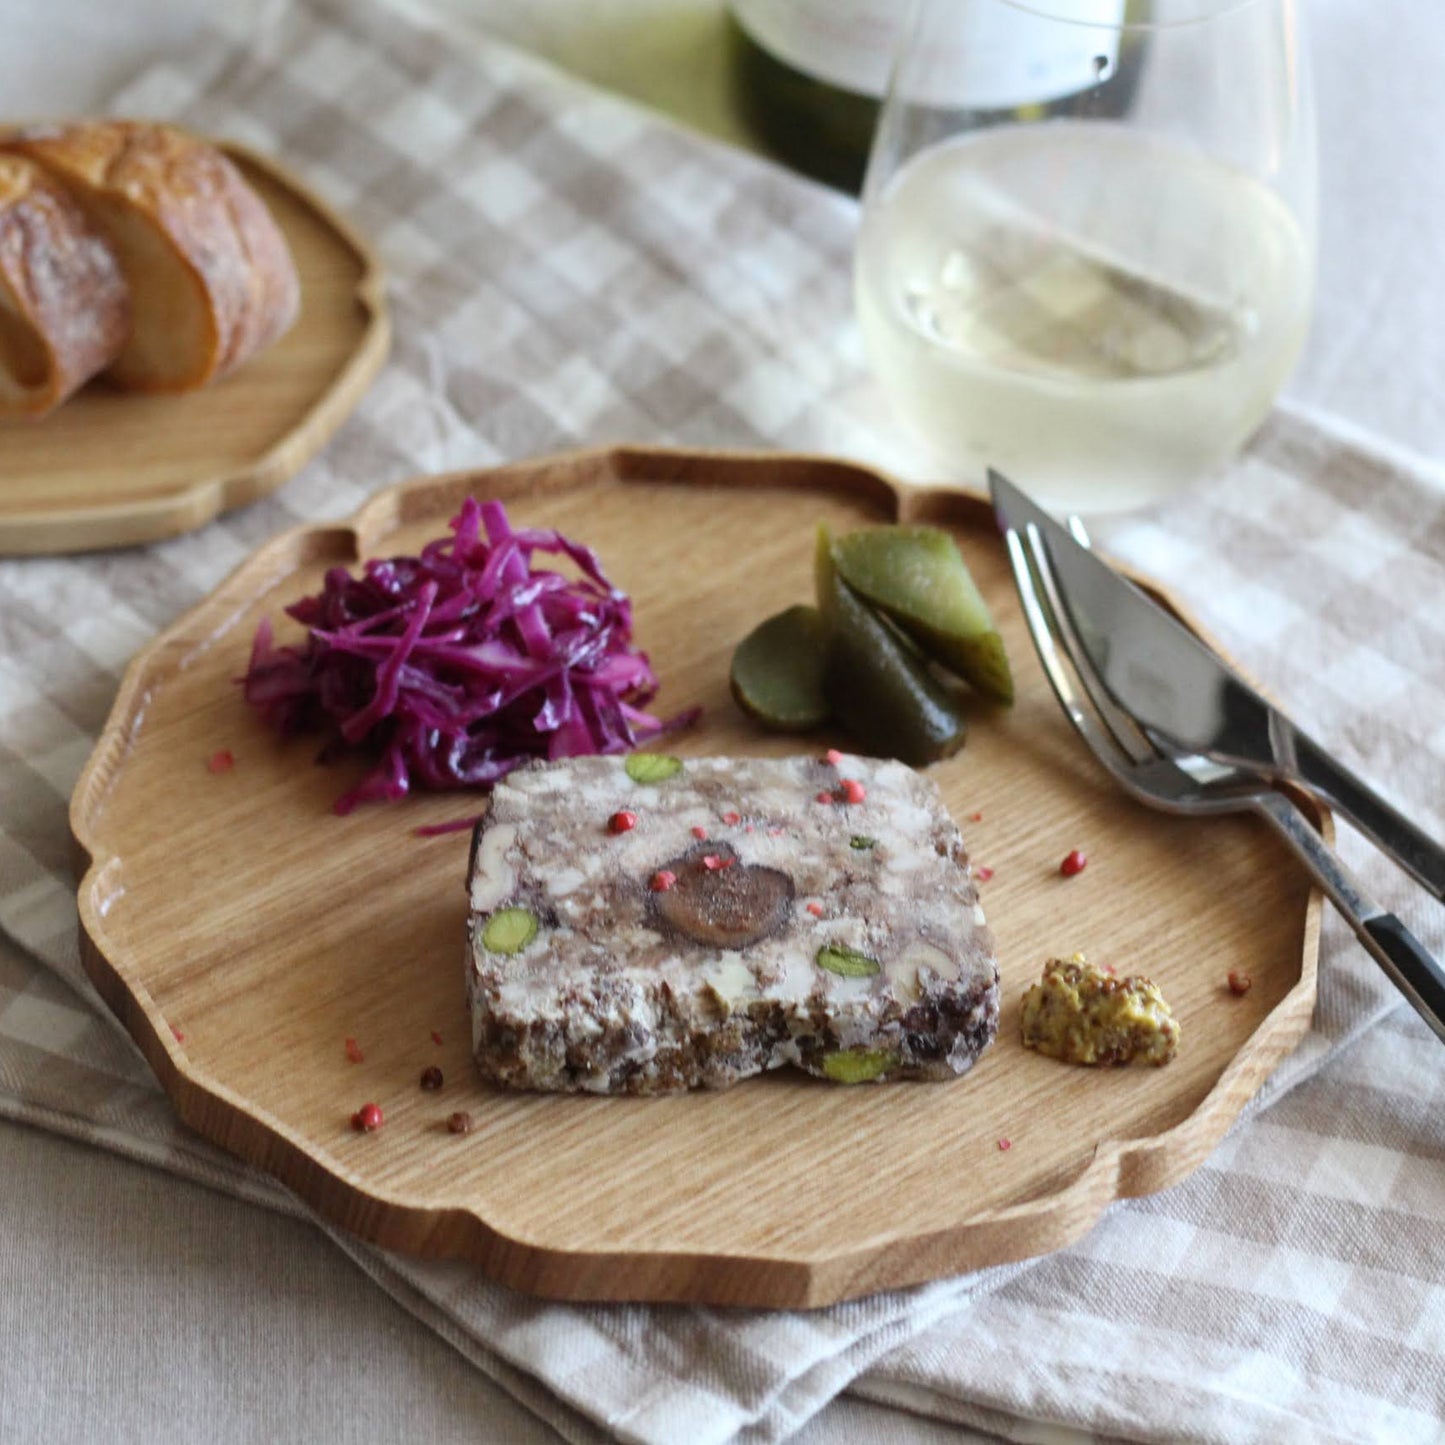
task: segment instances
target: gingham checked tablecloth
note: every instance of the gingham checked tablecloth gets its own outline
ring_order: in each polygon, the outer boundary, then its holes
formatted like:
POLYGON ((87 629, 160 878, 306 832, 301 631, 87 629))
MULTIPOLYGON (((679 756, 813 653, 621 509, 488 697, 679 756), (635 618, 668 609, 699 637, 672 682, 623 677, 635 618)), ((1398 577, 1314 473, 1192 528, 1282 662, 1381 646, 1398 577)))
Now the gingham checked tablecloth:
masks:
MULTIPOLYGON (((823 449, 909 468, 860 360, 848 296, 853 204, 397 5, 279 0, 258 35, 215 34, 115 98, 116 112, 160 115, 279 154, 372 236, 389 266, 397 343, 388 369, 322 456, 274 498, 174 542, 105 556, 0 561, 0 927, 30 955, 0 966, 0 1113, 146 1160, 279 1210, 305 1212, 286 1192, 186 1133, 79 970, 65 803, 132 651, 208 591, 262 540, 294 522, 349 514, 371 491, 407 475, 612 440, 823 449)), ((1144 1440, 1441 1440, 1445 1383, 1445 1054, 1331 915, 1314 1030, 1207 1164, 1178 1188, 1115 1207, 1084 1241, 1050 1258, 806 1314, 551 1305, 502 1290, 463 1265, 418 1263, 335 1238, 386 1289, 571 1440, 781 1441, 841 1390, 1024 1440, 1058 1439, 1055 1426, 1144 1440)), ((1291 710, 1439 834, 1445 827, 1445 527, 1445 487, 1419 463, 1308 415, 1279 411, 1226 480, 1187 499, 1101 530, 1107 547, 1170 583, 1291 710)), ((1347 834, 1346 857, 1428 943, 1445 945, 1441 911, 1347 834)))

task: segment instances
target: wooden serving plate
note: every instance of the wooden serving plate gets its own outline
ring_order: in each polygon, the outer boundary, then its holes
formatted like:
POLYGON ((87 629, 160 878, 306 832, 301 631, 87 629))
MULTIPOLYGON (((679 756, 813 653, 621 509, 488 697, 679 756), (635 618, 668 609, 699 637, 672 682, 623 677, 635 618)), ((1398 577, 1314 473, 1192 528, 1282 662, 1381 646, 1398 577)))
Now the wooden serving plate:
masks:
POLYGON ((0 420, 0 554, 82 551, 147 542, 195 529, 221 513, 268 496, 306 464, 348 415, 384 363, 390 344, 380 261, 360 235, 278 163, 241 147, 221 145, 266 203, 290 245, 301 284, 301 311, 288 334, 216 385, 177 395, 127 394, 98 379, 41 421, 0 420))
POLYGON ((1196 1167, 1310 1022, 1321 904, 1284 848, 1254 819, 1182 820, 1147 811, 1116 790, 1075 739, 1036 666, 987 504, 963 495, 898 492, 876 472, 823 459, 616 449, 419 480, 377 495, 348 526, 310 527, 277 538, 135 660, 72 801, 72 830, 87 863, 78 899, 89 974, 138 1042, 184 1120, 206 1137, 277 1175, 326 1217, 390 1249, 473 1260, 497 1281, 553 1297, 807 1307, 1047 1251, 1084 1233, 1113 1199, 1163 1188, 1196 1167), (412 829, 476 813, 475 796, 438 795, 334 816, 331 802, 359 776, 360 765, 315 766, 313 740, 278 741, 249 711, 236 687, 259 618, 276 617, 282 639, 301 634, 280 609, 318 584, 326 567, 417 548, 444 528, 466 494, 503 497, 516 520, 585 538, 636 603, 637 633, 662 679, 661 710, 703 705, 704 723, 668 745, 681 753, 782 754, 846 741, 835 735, 790 740, 761 733, 730 702, 726 673, 733 644, 764 615, 809 596, 815 522, 843 529, 906 515, 952 526, 1000 622, 1019 678, 1012 711, 980 710, 965 751, 933 769, 976 862, 997 870, 981 890, 1002 958, 1004 1008, 998 1040, 967 1078, 948 1084, 840 1088, 785 1070, 720 1093, 649 1099, 526 1095, 490 1090, 474 1074, 462 977, 468 833, 418 838, 412 829), (1024 1051, 1018 1040, 1018 998, 1049 956, 1079 950, 1159 982, 1183 1025, 1182 1053, 1166 1069, 1081 1070, 1024 1051), (366 1100, 384 1107, 385 1128, 358 1135, 348 1120, 366 1100), (1089 853, 1086 872, 1064 880, 1057 864, 1075 846, 1089 853), (475 1116, 475 1132, 454 1137, 444 1123, 459 1108, 475 1116), (1236 967, 1253 975, 1252 991, 1234 998, 1224 980, 1236 967), (418 1076, 433 1063, 446 1073, 440 1093, 422 1092, 418 1076), (206 762, 220 748, 234 752, 235 769, 213 776, 206 762))

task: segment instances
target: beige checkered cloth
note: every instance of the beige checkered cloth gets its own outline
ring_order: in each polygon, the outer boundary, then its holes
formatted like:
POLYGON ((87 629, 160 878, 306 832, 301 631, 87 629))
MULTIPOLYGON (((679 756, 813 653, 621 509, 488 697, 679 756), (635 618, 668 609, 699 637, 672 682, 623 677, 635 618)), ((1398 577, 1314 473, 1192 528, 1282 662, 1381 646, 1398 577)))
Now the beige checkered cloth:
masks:
MULTIPOLYGON (((116 110, 164 115, 280 154, 370 233, 389 263, 397 342, 390 366, 326 453, 278 496, 182 540, 113 556, 0 561, 0 926, 31 955, 0 965, 0 1113, 147 1160, 284 1211, 303 1212, 286 1193, 183 1132, 136 1054, 97 1004, 78 967, 65 803, 131 652, 210 589, 261 540, 293 522, 347 514, 372 490, 406 475, 613 439, 818 448, 898 462, 850 324, 851 204, 589 91, 512 52, 450 34, 415 13, 336 0, 278 2, 259 36, 212 36, 198 52, 152 70, 116 102, 116 110)), ((1082 1243, 1046 1260, 804 1315, 547 1304, 492 1287, 466 1266, 410 1262, 337 1238, 364 1270, 571 1440, 781 1441, 841 1389, 1024 1440, 1058 1439, 1057 1426, 1136 1439, 1438 1441, 1445 1386, 1445 1055, 1331 916, 1314 1034, 1268 1085, 1257 1108, 1187 1183, 1115 1209, 1082 1243)), ((1303 416, 1279 413, 1225 483, 1106 532, 1113 549, 1171 583, 1295 712, 1438 833, 1445 831, 1445 510, 1439 479, 1303 416)), ((1347 836, 1349 858, 1427 941, 1445 945, 1440 911, 1347 836)))

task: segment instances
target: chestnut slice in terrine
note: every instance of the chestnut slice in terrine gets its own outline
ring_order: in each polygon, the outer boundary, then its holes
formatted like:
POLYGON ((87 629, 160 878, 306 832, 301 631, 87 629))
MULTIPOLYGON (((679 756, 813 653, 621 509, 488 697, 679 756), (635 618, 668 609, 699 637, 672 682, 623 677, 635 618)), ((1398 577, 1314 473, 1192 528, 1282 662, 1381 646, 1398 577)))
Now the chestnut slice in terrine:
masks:
POLYGON ((470 866, 467 976, 476 1056, 484 1077, 528 1089, 647 1094, 724 1085, 787 1064, 838 1082, 951 1078, 965 1073, 996 1034, 999 970, 962 839, 932 782, 901 763, 832 754, 788 759, 589 757, 520 768, 498 784, 474 838, 470 866))

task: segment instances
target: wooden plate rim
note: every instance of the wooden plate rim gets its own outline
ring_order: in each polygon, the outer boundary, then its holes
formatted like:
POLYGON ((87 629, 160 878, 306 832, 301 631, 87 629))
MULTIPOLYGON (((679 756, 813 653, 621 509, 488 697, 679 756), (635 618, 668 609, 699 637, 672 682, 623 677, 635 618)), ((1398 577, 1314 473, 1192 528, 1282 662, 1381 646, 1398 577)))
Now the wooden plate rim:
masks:
MULTIPOLYGON (((732 1267, 742 1259, 767 1262, 766 1286, 750 1275, 748 1306, 817 1309, 856 1296, 1052 1251, 1085 1235, 1111 1202, 1164 1189, 1190 1174, 1222 1138, 1262 1082, 1308 1032, 1315 1001, 1323 896, 1311 889, 1303 918, 1300 978, 1244 1043, 1188 1118, 1159 1133, 1135 1139, 1104 1139, 1083 1171, 1056 1192, 979 1214, 935 1231, 896 1231, 862 1246, 809 1258, 704 1252, 572 1251, 502 1233, 470 1209, 418 1207, 348 1180, 310 1155, 306 1139, 192 1063, 126 958, 106 953, 105 876, 117 861, 93 826, 134 728, 142 721, 152 680, 184 665, 197 646, 209 647, 255 594, 317 556, 353 561, 408 521, 434 512, 434 497, 483 487, 490 495, 509 496, 545 467, 550 491, 564 491, 608 476, 619 485, 645 481, 732 486, 814 487, 860 495, 888 506, 901 521, 991 521, 989 501, 978 492, 911 487, 859 463, 799 454, 617 446, 579 450, 500 466, 419 476, 381 490, 345 522, 302 524, 268 541, 130 661, 102 732, 71 797, 69 820, 77 875, 81 957, 89 978, 141 1049, 183 1121, 238 1156, 276 1176, 323 1216, 374 1244, 423 1257, 465 1256, 500 1283, 557 1299, 739 1304, 732 1267), (1032 1228, 1022 1249, 1014 1223, 1026 1217, 1032 1228), (360 1215, 337 1202, 344 1196, 367 1203, 360 1215), (569 1273, 544 1267, 559 1258, 574 1266, 569 1273)), ((1130 574, 1216 650, 1218 646, 1166 589, 1135 571, 1130 574)), ((1334 835, 1330 814, 1302 793, 1296 800, 1328 841, 1334 835)))
POLYGON ((353 253, 363 266, 353 296, 367 317, 361 340, 337 376, 291 429, 276 438, 263 455, 234 469, 201 476, 159 496, 122 503, 27 512, 19 517, 0 516, 0 555, 73 553, 156 541, 196 530, 222 514, 269 496, 305 466, 334 434, 380 371, 390 351, 391 331, 383 263, 370 242, 342 215, 278 160, 235 141, 211 140, 216 147, 290 193, 324 223, 338 243, 353 253))

